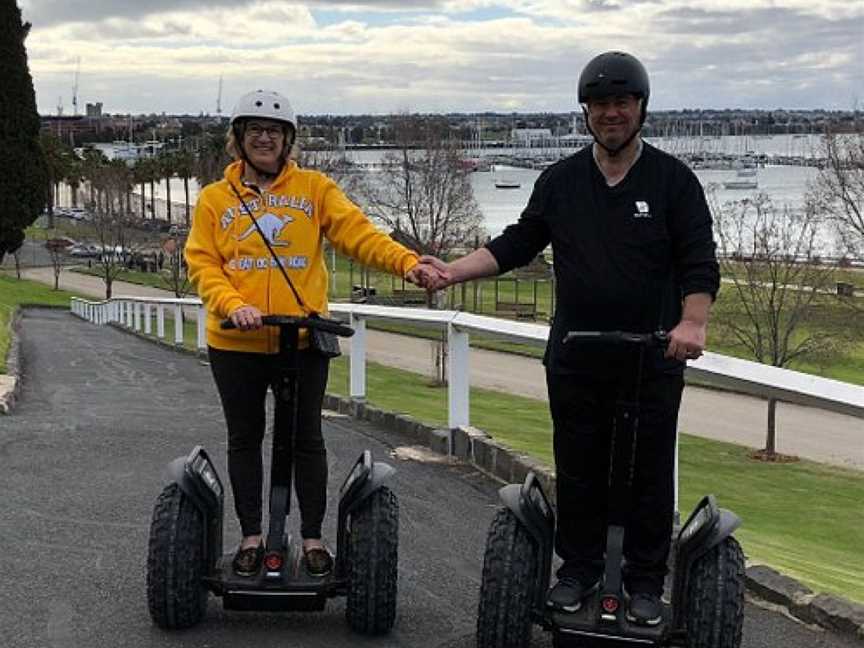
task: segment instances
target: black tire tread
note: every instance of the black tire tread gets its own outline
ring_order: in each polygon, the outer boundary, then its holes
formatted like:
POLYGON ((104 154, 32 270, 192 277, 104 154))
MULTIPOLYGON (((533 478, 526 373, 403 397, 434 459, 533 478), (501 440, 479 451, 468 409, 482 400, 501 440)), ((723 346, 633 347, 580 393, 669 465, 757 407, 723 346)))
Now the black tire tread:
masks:
POLYGON ((204 521, 201 513, 182 491, 175 482, 163 489, 155 505, 150 530, 147 565, 147 595, 149 611, 154 622, 160 627, 167 629, 178 629, 190 627, 198 623, 205 615, 207 603, 207 591, 202 584, 203 570, 203 535, 204 521))
POLYGON ((699 558, 692 567, 688 579, 687 613, 686 618, 689 648, 739 648, 741 643, 744 608, 745 575, 743 551, 735 538, 730 536, 699 558))
POLYGON ((488 534, 482 574, 477 627, 477 648, 523 648, 529 645, 531 637, 532 613, 539 559, 536 545, 521 523, 509 509, 501 508, 493 520, 488 534))
POLYGON ((350 528, 347 546, 349 571, 349 581, 346 608, 346 617, 350 627, 358 633, 369 635, 386 634, 395 624, 398 571, 398 537, 399 515, 398 501, 394 493, 386 487, 381 487, 373 493, 351 517, 350 528))

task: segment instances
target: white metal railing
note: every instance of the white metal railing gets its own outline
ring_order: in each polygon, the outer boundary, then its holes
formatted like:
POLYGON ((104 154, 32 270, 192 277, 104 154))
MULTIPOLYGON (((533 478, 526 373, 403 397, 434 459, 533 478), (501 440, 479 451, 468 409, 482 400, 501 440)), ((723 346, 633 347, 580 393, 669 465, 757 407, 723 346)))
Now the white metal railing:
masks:
MULTIPOLYGON (((349 354, 349 396, 360 400, 366 397, 366 320, 386 320, 422 326, 446 333, 448 346, 448 424, 451 429, 469 425, 469 398, 470 334, 474 332, 504 340, 543 347, 549 335, 549 325, 506 320, 456 311, 337 303, 331 303, 331 314, 342 316, 355 330, 349 354)), ((706 352, 699 360, 690 362, 686 377, 709 385, 766 398, 775 398, 784 402, 804 405, 864 418, 864 387, 714 353, 706 352)), ((196 322, 196 349, 206 349, 206 312, 199 298, 180 299, 120 296, 106 301, 93 301, 71 298, 72 313, 100 325, 116 322, 141 333, 150 334, 154 315, 156 324, 156 337, 165 340, 165 312, 170 311, 174 324, 174 345, 184 345, 184 318, 191 315, 196 322)))
MULTIPOLYGON (((471 332, 508 341, 544 347, 549 334, 549 326, 501 319, 455 311, 435 310, 355 304, 333 303, 330 307, 331 314, 343 316, 354 329, 349 355, 349 394, 352 399, 366 399, 367 320, 387 320, 423 326, 446 333, 448 348, 447 378, 448 388, 448 426, 451 430, 470 425, 469 393, 470 337, 471 332)), ((690 363, 687 373, 688 380, 695 378, 710 385, 758 396, 825 409, 864 418, 864 387, 707 352, 698 360, 690 363)), ((206 349, 206 312, 199 298, 176 299, 120 296, 107 301, 95 302, 72 297, 71 312, 100 326, 114 322, 146 334, 151 334, 152 317, 156 319, 156 337, 165 340, 165 310, 171 312, 174 322, 174 345, 184 345, 184 318, 191 312, 196 322, 196 349, 206 349)), ((678 448, 676 443, 675 472, 675 510, 678 511, 678 448)))

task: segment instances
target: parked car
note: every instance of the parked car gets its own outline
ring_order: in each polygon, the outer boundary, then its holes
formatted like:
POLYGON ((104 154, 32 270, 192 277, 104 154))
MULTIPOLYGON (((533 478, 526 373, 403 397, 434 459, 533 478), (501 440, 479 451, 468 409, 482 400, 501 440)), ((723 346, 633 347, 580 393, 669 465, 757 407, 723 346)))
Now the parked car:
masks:
POLYGON ((77 241, 69 237, 62 236, 45 240, 45 247, 50 250, 66 250, 77 245, 77 241))
POLYGON ((72 247, 68 252, 72 257, 87 258, 98 258, 101 251, 100 247, 93 244, 80 244, 72 247))

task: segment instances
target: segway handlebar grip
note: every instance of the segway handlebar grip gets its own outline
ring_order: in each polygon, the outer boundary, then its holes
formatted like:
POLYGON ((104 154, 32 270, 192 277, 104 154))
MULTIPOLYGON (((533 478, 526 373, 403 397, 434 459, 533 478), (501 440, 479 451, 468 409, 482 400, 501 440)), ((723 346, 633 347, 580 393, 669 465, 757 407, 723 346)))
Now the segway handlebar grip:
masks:
MULTIPOLYGON (((299 328, 316 329, 331 333, 341 337, 350 337, 354 335, 354 330, 337 320, 323 318, 316 315, 308 317, 299 317, 279 315, 266 315, 262 317, 262 325, 271 326, 293 326, 299 328)), ((231 320, 226 318, 220 322, 220 329, 227 330, 237 328, 231 320)))
POLYGON ((573 343, 578 344, 594 344, 598 343, 609 344, 630 344, 664 348, 668 345, 668 338, 665 331, 659 330, 652 333, 639 333, 623 331, 571 331, 566 334, 563 340, 565 344, 573 343))

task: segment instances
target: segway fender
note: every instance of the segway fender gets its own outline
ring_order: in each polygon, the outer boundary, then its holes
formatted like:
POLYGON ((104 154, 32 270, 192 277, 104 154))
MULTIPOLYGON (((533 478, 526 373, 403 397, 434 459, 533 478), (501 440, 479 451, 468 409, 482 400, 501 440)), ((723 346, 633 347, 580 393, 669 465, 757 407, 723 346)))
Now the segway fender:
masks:
MULTIPOLYGON (((208 518, 221 514, 222 506, 222 486, 216 475, 216 488, 219 494, 206 484, 202 476, 192 468, 196 461, 205 461, 209 463, 209 458, 201 446, 196 446, 188 456, 180 456, 168 464, 167 471, 169 482, 174 482, 202 513, 208 518)), ((215 476, 215 468, 212 472, 215 476)))
POLYGON ((388 464, 381 462, 372 462, 371 470, 363 483, 346 504, 346 512, 350 513, 353 510, 377 490, 382 487, 387 480, 397 471, 388 464))
POLYGON ((499 489, 499 496, 503 505, 511 511, 535 539, 541 542, 542 534, 542 530, 537 523, 526 509, 529 505, 521 495, 521 485, 517 484, 510 484, 499 489))
POLYGON ((512 484, 502 487, 499 491, 499 496, 503 505, 516 517, 536 543, 539 550, 539 568, 535 590, 536 595, 533 604, 538 611, 543 609, 551 569, 553 537, 555 525, 554 512, 534 472, 529 472, 523 484, 512 484))
POLYGON ((737 528, 741 525, 741 518, 731 511, 724 509, 719 509, 719 518, 710 535, 705 539, 704 544, 701 548, 700 555, 703 554, 722 542, 723 540, 732 535, 737 528))

